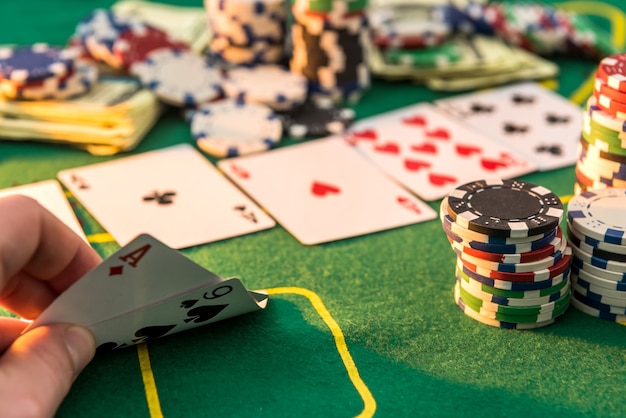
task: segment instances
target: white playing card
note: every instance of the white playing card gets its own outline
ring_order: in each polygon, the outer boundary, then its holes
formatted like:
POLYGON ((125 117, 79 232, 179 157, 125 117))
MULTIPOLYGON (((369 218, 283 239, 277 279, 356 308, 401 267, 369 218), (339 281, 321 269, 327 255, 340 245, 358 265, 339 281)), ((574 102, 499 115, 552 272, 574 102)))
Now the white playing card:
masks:
POLYGON ((501 143, 524 154, 543 171, 554 169, 575 164, 577 160, 576 146, 579 140, 582 123, 582 109, 558 94, 551 91, 536 83, 527 82, 476 93, 466 94, 436 101, 437 105, 459 118, 475 129, 492 137, 501 143))
POLYGON ((113 254, 81 278, 63 293, 31 323, 31 327, 60 322, 78 323, 88 326, 189 291, 196 288, 221 281, 220 277, 198 265, 177 251, 173 250, 149 235, 141 235, 130 243, 113 254))
POLYGON ((55 180, 48 180, 24 185, 11 188, 0 190, 0 198, 18 194, 27 196, 32 198, 67 225, 68 227, 85 241, 87 241, 85 234, 62 190, 60 184, 55 180))
POLYGON ((130 313, 118 316, 89 327, 95 337, 99 352, 105 352, 135 344, 150 341, 161 337, 247 313, 264 309, 268 301, 267 294, 256 292, 247 291, 239 279, 231 278, 192 291, 139 309, 130 313))
POLYGON ((302 243, 308 245, 322 243, 407 225, 436 218, 436 214, 431 208, 413 196, 389 179, 357 153, 342 138, 335 137, 309 142, 256 155, 223 160, 217 165, 223 171, 276 218, 278 222, 302 243))
POLYGON ((148 233, 172 248, 183 248, 254 232, 273 227, 275 223, 248 198, 222 176, 213 165, 190 145, 183 144, 112 161, 63 171, 57 175, 65 185, 122 246, 141 233, 148 233))
POLYGON ((534 165, 509 148, 501 145, 484 135, 437 109, 432 104, 422 103, 360 121, 353 126, 345 138, 375 164, 425 200, 436 200, 448 195, 451 190, 459 185, 482 178, 511 178, 537 170, 534 165))

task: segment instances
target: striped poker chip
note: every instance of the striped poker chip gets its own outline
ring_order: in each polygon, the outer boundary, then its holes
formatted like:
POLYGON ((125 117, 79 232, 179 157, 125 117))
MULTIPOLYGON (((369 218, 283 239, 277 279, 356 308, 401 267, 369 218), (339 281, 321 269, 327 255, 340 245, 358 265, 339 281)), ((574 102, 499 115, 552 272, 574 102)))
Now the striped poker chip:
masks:
POLYGON ((228 99, 204 105, 193 115, 191 123, 191 132, 199 148, 211 155, 218 157, 232 157, 264 151, 274 147, 279 143, 282 133, 282 124, 271 109, 261 104, 248 103, 228 99))
POLYGON ((619 91, 626 92, 626 54, 617 54, 605 58, 600 61, 597 71, 597 77, 601 78, 611 88, 619 91))
POLYGON ((264 104, 275 110, 290 110, 301 105, 305 101, 307 94, 307 81, 305 77, 291 72, 277 65, 261 65, 250 68, 244 67, 234 68, 228 71, 222 82, 222 86, 226 96, 247 102, 264 104))
POLYGON ((626 245, 626 218, 624 215, 624 208, 626 208, 626 189, 620 189, 613 188, 609 189, 585 192, 574 197, 568 204, 568 220, 576 230, 589 237, 612 244, 619 245, 626 245))
POLYGON ((563 206, 560 198, 545 187, 519 180, 486 179, 467 183, 456 188, 448 195, 448 213, 455 222, 467 229, 493 236, 508 237, 526 237, 543 233, 555 229, 563 218, 563 206))
MULTIPOLYGON (((568 222, 568 234, 569 240, 571 245, 575 246, 581 250, 593 255, 593 256, 611 261, 616 261, 626 263, 626 254, 616 253, 592 246, 581 239, 579 233, 574 230, 568 222)), ((626 246, 620 246, 620 248, 626 249, 626 246)))
POLYGON ((586 109, 591 119, 606 128, 617 133, 626 132, 626 120, 615 117, 617 116, 612 115, 605 111, 598 105, 596 97, 592 95, 588 98, 587 102, 586 109))
POLYGON ((145 61, 134 64, 131 68, 132 74, 139 77, 141 84, 152 91, 164 102, 177 106, 185 106, 189 107, 208 102, 217 98, 222 94, 221 83, 221 76, 218 68, 212 65, 203 57, 190 51, 171 49, 157 49, 147 55, 145 61))
POLYGON ((611 280, 606 279, 592 272, 588 269, 583 269, 579 268, 575 263, 571 267, 571 273, 577 275, 579 279, 583 280, 590 284, 594 284, 594 287, 598 287, 610 290, 621 291, 626 297, 626 282, 618 282, 611 280))
POLYGON ((615 314, 608 312, 604 312, 589 306, 579 300, 575 291, 571 299, 571 305, 578 310, 590 316, 614 322, 626 322, 626 315, 621 315, 615 314))
POLYGON ((626 283, 626 272, 615 271, 604 268, 602 263, 597 262, 600 258, 596 257, 592 259, 591 255, 580 257, 581 251, 575 247, 572 247, 573 254, 572 261, 572 268, 575 268, 586 271, 591 274, 613 282, 626 283))
POLYGON ((590 237, 586 236, 579 231, 575 229, 568 220, 567 225, 568 236, 571 238, 573 236, 582 242, 594 248, 600 249, 610 253, 622 255, 626 255, 626 246, 615 244, 607 243, 603 241, 590 237))
POLYGON ((71 72, 74 66, 76 55, 75 50, 50 47, 47 43, 37 43, 30 46, 18 47, 8 47, 0 48, 0 77, 14 82, 23 83, 33 81, 44 80, 50 78, 63 76, 71 72))

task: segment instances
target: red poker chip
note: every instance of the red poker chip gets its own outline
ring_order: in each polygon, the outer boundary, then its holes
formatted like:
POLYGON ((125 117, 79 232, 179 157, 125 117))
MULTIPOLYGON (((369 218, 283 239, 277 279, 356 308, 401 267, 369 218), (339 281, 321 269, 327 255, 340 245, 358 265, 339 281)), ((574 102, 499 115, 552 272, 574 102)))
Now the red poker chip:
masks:
POLYGON ((622 92, 618 90, 612 88, 608 86, 606 82, 602 79, 596 76, 594 86, 594 96, 598 97, 600 94, 618 102, 626 104, 626 92, 622 92))
POLYGON ((166 32, 151 26, 146 26, 144 30, 138 32, 131 29, 124 30, 118 37, 113 46, 113 53, 120 61, 123 69, 127 70, 135 63, 141 62, 145 60, 148 54, 158 49, 178 49, 189 50, 189 45, 185 42, 172 39, 166 32))
POLYGON ((626 92, 626 53, 614 55, 602 59, 597 69, 596 76, 605 82, 609 88, 622 92, 626 92))

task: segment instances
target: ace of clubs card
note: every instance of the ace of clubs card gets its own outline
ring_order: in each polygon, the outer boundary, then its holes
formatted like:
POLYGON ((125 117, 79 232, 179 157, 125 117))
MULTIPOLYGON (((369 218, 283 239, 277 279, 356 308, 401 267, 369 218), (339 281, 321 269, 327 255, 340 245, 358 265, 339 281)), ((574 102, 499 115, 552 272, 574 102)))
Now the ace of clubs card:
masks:
POLYGON ((491 137, 500 143, 526 156, 542 171, 550 170, 575 164, 577 160, 577 145, 580 138, 583 110, 558 94, 547 89, 536 83, 526 82, 475 93, 466 94, 436 101, 437 105, 478 131, 491 137))
POLYGON ((148 233, 171 247, 179 249, 263 230, 274 226, 275 222, 261 210, 248 198, 222 176, 212 164, 187 143, 104 163, 60 171, 57 176, 63 183, 120 244, 124 245, 139 234, 148 233))
POLYGON ((255 155, 223 160, 218 163, 218 167, 267 210, 294 236, 303 244, 310 245, 333 241, 434 219, 437 215, 431 208, 389 179, 361 156, 342 138, 331 137, 255 155))

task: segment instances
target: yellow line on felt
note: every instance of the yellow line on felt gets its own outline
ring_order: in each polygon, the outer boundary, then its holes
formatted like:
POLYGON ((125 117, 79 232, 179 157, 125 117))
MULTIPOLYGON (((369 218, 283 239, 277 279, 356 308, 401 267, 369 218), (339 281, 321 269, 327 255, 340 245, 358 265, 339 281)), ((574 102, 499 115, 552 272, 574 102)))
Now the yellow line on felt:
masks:
POLYGON ((91 243, 100 243, 115 242, 115 241, 111 234, 107 233, 98 233, 94 234, 91 234, 87 236, 88 241, 91 243))
POLYGON ((357 417, 372 417, 376 410, 376 402, 365 382, 361 378, 355 363, 349 352, 342 330, 324 305, 322 300, 317 294, 310 290, 299 287, 278 287, 276 288, 263 289, 270 295, 283 294, 294 294, 306 297, 311 303, 318 314, 329 328, 334 338, 337 350, 341 358, 348 373, 349 377, 362 399, 365 407, 357 417))
POLYGON ((163 418, 163 414, 161 408, 157 390, 156 384, 152 370, 147 344, 137 344, 137 350, 144 388, 150 416, 152 418, 163 418))

